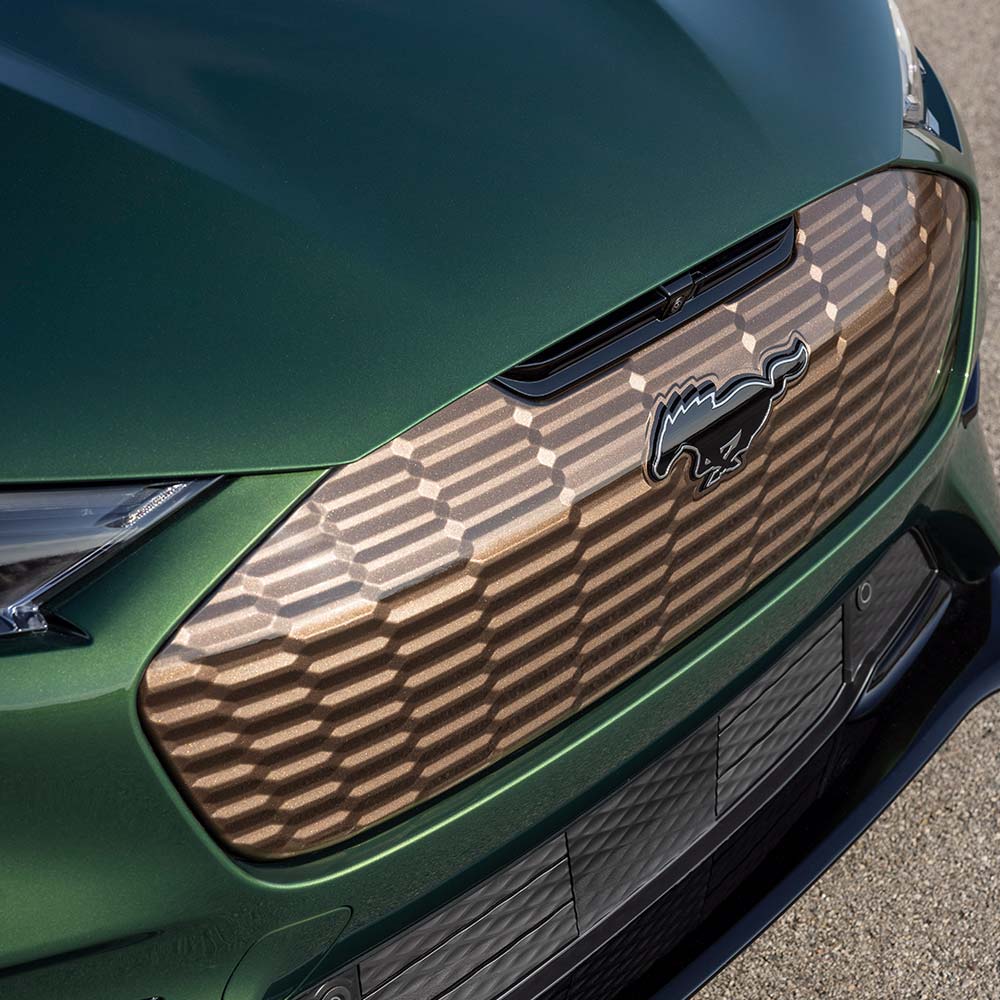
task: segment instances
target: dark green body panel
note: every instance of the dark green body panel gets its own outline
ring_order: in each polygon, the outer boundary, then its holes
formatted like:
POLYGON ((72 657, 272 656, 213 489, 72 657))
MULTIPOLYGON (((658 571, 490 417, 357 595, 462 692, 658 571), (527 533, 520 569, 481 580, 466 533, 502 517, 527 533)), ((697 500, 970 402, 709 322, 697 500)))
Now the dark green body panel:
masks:
MULTIPOLYGON (((45 270, 45 290, 18 285, 11 343, 31 345, 32 380, 13 380, 0 405, 14 439, 44 441, 3 463, 9 481, 319 465, 356 456, 517 358, 749 231, 888 161, 947 171, 968 185, 972 225, 957 360, 940 406, 915 445, 859 505, 739 606, 605 701, 485 776, 375 836, 299 863, 252 867, 227 858, 187 809, 144 738, 135 707, 142 668, 184 616, 323 472, 242 476, 171 523, 60 609, 94 636, 91 645, 4 654, 0 682, 0 996, 17 1000, 67 995, 77 1000, 260 1000, 279 971, 295 978, 342 962, 531 847, 705 717, 763 667, 758 658, 823 612, 833 590, 915 516, 948 533, 958 572, 970 576, 1000 544, 1000 508, 978 420, 965 429, 957 420, 983 319, 979 309, 979 206, 969 158, 917 133, 900 133, 896 57, 881 3, 763 4, 756 28, 736 2, 691 5, 685 28, 654 3, 592 4, 585 9, 531 4, 533 47, 512 8, 481 6, 477 50, 458 45, 457 9, 429 29, 401 3, 344 8, 359 23, 337 43, 371 51, 375 17, 395 25, 381 70, 328 49, 331 120, 312 107, 332 170, 285 187, 250 174, 216 179, 10 92, 1 100, 36 146, 5 161, 22 252, 6 242, 12 265, 45 270), (544 129, 536 91, 560 96, 566 117, 544 129), (425 91, 431 80, 458 105, 446 109, 425 91), (604 36, 616 55, 602 66, 597 40, 604 36), (518 105, 504 109, 500 77, 518 105), (220 270, 198 273, 208 253, 220 270), (351 81, 352 100, 331 98, 351 81)), ((283 108, 318 78, 303 71, 298 90, 280 85, 245 48, 227 60, 216 46, 204 74, 271 116, 272 162, 280 160, 283 108), (255 71, 286 104, 248 87, 255 71)), ((198 141, 261 169, 264 158, 240 146, 240 136, 206 113, 219 131, 198 141)), ((310 139, 299 133, 293 156, 307 164, 310 139)), ((156 123, 180 115, 175 107, 159 107, 156 123)), ((31 53, 26 34, 9 41, 31 53)))
POLYGON ((6 205, 0 274, 8 377, 0 402, 0 426, 22 446, 6 451, 0 481, 48 481, 319 467, 353 459, 535 350, 820 194, 898 156, 900 93, 893 37, 886 5, 870 1, 627 0, 488 0, 426 4, 301 0, 292 3, 40 2, 6 7, 0 24, 0 117, 5 135, 0 181, 6 205))

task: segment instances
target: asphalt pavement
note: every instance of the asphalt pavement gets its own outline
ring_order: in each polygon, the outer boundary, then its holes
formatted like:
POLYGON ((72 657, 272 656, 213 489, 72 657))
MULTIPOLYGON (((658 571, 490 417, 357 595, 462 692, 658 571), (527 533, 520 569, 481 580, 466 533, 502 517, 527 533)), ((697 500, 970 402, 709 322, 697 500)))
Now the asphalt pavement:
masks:
MULTIPOLYGON (((846 997, 855 1000, 997 1000, 1000 996, 1000 695, 977 707, 920 775, 860 841, 777 922, 697 996, 699 1000, 805 1000, 846 997)), ((1000 82, 1000 0, 897 0, 912 36, 936 69, 964 121, 975 156, 982 196, 988 296, 987 335, 982 351, 983 387, 980 413, 1000 478, 1000 82)))

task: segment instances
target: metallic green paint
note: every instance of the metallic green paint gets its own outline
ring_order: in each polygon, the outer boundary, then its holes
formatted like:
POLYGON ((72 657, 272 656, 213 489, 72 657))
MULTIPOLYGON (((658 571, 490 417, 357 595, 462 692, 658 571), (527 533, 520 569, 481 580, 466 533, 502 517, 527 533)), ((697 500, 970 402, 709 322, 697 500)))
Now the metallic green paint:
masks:
POLYGON ((18 445, 4 457, 0 482, 36 482, 319 467, 355 459, 498 371, 792 209, 898 156, 900 97, 895 43, 886 5, 870 0, 713 0, 695 4, 685 0, 487 0, 421 5, 340 0, 191 4, 151 0, 7 5, 0 26, 0 114, 5 136, 0 181, 6 205, 0 274, 9 378, 0 399, 0 424, 18 445))
MULTIPOLYGON (((3 656, 0 686, 0 746, 7 765, 0 772, 0 815, 17 821, 0 824, 0 847, 6 858, 0 874, 0 976, 0 995, 18 991, 21 978, 6 967, 36 963, 54 953, 105 948, 121 940, 151 935, 138 946, 98 952, 97 961, 134 961, 135 947, 161 957, 160 966, 183 996, 200 997, 206 977, 224 982, 236 963, 231 948, 247 950, 242 917, 227 913, 226 895, 215 899, 220 875, 199 849, 186 867, 162 847, 165 840, 179 848, 192 837, 190 828, 177 832, 178 806, 162 793, 167 783, 149 761, 135 714, 136 669, 155 652, 171 622, 178 624, 190 608, 273 522, 277 514, 300 499, 318 478, 314 472, 241 478, 190 510, 67 602, 64 609, 96 638, 89 646, 3 656)), ((159 969, 156 959, 138 974, 134 992, 140 997, 158 992, 142 984, 159 969)), ((90 958, 71 966, 54 966, 57 977, 85 975, 90 958)), ((91 995, 114 996, 90 984, 91 995)))
MULTIPOLYGON (((0 655, 0 858, 0 993, 8 1000, 70 996, 77 1000, 200 1000, 247 996, 297 969, 328 970, 520 854, 704 718, 762 668, 756 658, 824 611, 836 586, 914 518, 945 540, 957 569, 974 578, 985 550, 1000 551, 1000 508, 978 421, 963 429, 957 420, 983 319, 979 303, 979 206, 970 158, 920 132, 899 133, 897 70, 880 3, 766 4, 768 30, 746 24, 745 6, 719 0, 682 15, 639 1, 562 10, 544 5, 551 46, 523 52, 524 77, 505 80, 525 120, 482 91, 518 48, 516 17, 483 7, 479 51, 455 51, 458 26, 432 44, 400 5, 393 86, 371 82, 377 67, 333 62, 330 93, 354 75, 360 103, 337 113, 352 118, 356 164, 336 163, 329 178, 302 178, 290 201, 330 181, 311 237, 285 202, 265 209, 265 189, 241 192, 11 91, 0 95, 9 134, 31 139, 38 157, 20 149, 0 167, 19 230, 5 242, 8 262, 45 280, 11 290, 19 304, 8 332, 32 378, 12 383, 0 406, 13 441, 45 443, 9 457, 2 474, 12 481, 318 464, 358 455, 483 378, 584 320, 764 223, 889 160, 951 173, 970 189, 970 241, 956 364, 939 409, 903 461, 821 539, 710 627, 602 703, 490 773, 368 839, 292 865, 245 865, 224 855, 186 808, 143 737, 134 704, 141 672, 162 641, 247 549, 319 479, 321 471, 243 476, 177 519, 70 599, 61 610, 95 636, 89 646, 0 655), (612 82, 610 66, 585 64, 604 89, 580 89, 579 65, 601 31, 635 60, 612 82), (528 98, 545 82, 567 115, 549 141, 528 98), (818 73, 839 102, 786 82, 796 68, 818 73), (439 116, 427 82, 462 102, 452 118, 439 116), (332 950, 296 924, 329 921, 332 950), (585 133, 606 143, 579 156, 585 133), (686 67, 693 75, 689 94, 676 90, 686 67), (380 131, 394 110, 404 117, 395 130, 380 131), (343 301, 315 296, 329 286, 343 301)), ((214 42, 210 57, 230 95, 240 89, 280 136, 283 86, 242 48, 227 61, 214 42), (252 80, 273 85, 268 104, 252 80)), ((214 151, 236 137, 203 108, 220 133, 199 140, 214 151)), ((330 153, 339 149, 342 120, 314 138, 330 153)), ((383 3, 356 14, 358 33, 390 11, 383 3)), ((7 28, 9 43, 37 57, 29 35, 7 28)), ((303 132, 292 156, 319 156, 303 132)), ((155 40, 153 7, 135 20, 155 40)))
POLYGON ((226 986, 223 1000, 277 1000, 295 992, 304 982, 311 972, 324 958, 338 938, 351 916, 350 908, 340 907, 329 912, 287 925, 265 935, 251 947, 243 957, 226 986))

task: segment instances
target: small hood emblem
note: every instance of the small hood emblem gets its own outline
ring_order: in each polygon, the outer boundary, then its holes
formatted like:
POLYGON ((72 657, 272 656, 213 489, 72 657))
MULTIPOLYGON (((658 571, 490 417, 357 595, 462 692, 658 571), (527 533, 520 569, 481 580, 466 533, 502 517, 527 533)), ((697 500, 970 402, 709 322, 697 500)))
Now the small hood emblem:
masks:
POLYGON ((688 454, 690 478, 698 484, 695 497, 705 495, 723 479, 742 468, 744 456, 767 421, 775 404, 783 398, 789 386, 803 378, 809 363, 809 348, 796 330, 788 346, 764 354, 761 360, 762 374, 739 375, 719 387, 710 379, 676 388, 655 403, 649 426, 649 444, 645 469, 646 479, 654 484, 666 478, 682 455, 688 454))

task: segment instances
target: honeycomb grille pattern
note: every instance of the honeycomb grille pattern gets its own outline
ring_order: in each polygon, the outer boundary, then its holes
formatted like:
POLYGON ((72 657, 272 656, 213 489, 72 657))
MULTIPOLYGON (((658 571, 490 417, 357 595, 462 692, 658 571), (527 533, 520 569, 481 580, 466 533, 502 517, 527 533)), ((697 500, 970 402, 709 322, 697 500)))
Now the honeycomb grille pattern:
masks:
POLYGON ((260 860, 286 857, 333 844, 443 792, 606 693, 730 605, 791 557, 880 477, 918 432, 936 395, 960 280, 967 205, 957 184, 913 171, 886 171, 853 183, 799 211, 796 259, 779 275, 705 314, 562 397, 532 406, 489 384, 476 389, 358 462, 334 471, 187 621, 149 665, 139 694, 140 716, 151 739, 203 821, 228 848, 260 860), (785 344, 795 329, 811 348, 810 370, 777 406, 745 459, 746 469, 698 500, 684 467, 653 488, 642 475, 648 416, 658 395, 689 378, 726 378, 760 369, 761 355, 785 344))

